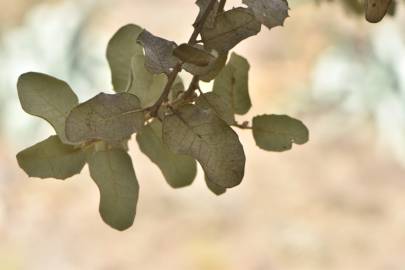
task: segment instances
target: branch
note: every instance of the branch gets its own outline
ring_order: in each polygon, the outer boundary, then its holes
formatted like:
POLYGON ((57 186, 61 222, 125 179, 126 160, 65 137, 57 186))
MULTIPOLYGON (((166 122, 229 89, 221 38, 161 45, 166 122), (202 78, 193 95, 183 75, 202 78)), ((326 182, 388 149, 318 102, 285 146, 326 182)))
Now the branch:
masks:
MULTIPOLYGON (((147 108, 148 111, 149 109, 151 117, 155 117, 162 103, 167 99, 170 92, 173 84, 179 72, 181 71, 183 63, 178 63, 174 68, 172 72, 168 76, 168 81, 160 97, 151 107, 147 108)), ((215 4, 217 0, 211 0, 208 6, 201 17, 201 18, 194 26, 194 30, 187 44, 193 45, 197 43, 197 38, 201 31, 207 19, 215 4)), ((193 80, 196 78, 194 76, 193 80)), ((197 79, 198 81, 198 76, 197 79)))
POLYGON ((218 13, 219 14, 223 12, 224 11, 225 3, 226 5, 226 0, 221 0, 219 4, 218 13))

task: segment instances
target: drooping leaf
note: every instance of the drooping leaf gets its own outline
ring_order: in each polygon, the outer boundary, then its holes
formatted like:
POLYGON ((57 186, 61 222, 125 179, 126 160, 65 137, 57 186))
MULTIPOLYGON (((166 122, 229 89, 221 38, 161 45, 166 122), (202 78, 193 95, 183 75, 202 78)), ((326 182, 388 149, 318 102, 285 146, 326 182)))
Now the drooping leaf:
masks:
POLYGON ((177 154, 184 154, 189 155, 196 159, 202 166, 207 177, 214 183, 223 187, 228 188, 238 185, 242 180, 244 174, 245 158, 243 148, 236 133, 222 120, 211 110, 205 110, 193 105, 185 105, 178 108, 175 113, 165 117, 163 124, 163 142, 168 145, 170 150, 177 154))
POLYGON ((71 111, 66 121, 66 136, 71 141, 79 143, 93 139, 97 139, 114 142, 126 139, 143 126, 144 120, 144 114, 140 110, 140 103, 138 98, 131 94, 127 93, 109 94, 101 93, 93 98, 79 105, 71 111))
POLYGON ((169 74, 179 61, 174 55, 173 57, 173 50, 178 46, 174 42, 155 36, 146 30, 143 30, 138 38, 138 42, 144 47, 146 59, 145 62, 145 67, 151 72, 155 74, 160 74, 162 73, 169 74))
POLYGON ((230 60, 226 66, 215 79, 213 88, 213 92, 232 106, 234 113, 243 115, 248 112, 251 107, 251 102, 249 94, 248 83, 248 74, 250 67, 248 62, 246 59, 235 53, 232 53, 230 60))
POLYGON ((243 0, 243 3, 247 5, 253 12, 257 19, 269 29, 278 26, 283 26, 285 19, 289 16, 288 13, 289 8, 287 0, 243 0))
MULTIPOLYGON (((209 28, 213 28, 215 23, 216 15, 217 17, 218 8, 219 4, 218 1, 215 1, 214 5, 209 14, 204 24, 204 27, 209 28)), ((194 24, 196 26, 201 20, 203 16, 210 4, 211 0, 197 0, 196 3, 200 10, 196 20, 194 24)))
POLYGON ((29 72, 21 75, 18 80, 17 86, 19 99, 25 112, 42 118, 49 122, 54 128, 57 134, 64 143, 69 143, 65 135, 65 120, 71 109, 78 104, 78 98, 69 86, 68 84, 63 81, 42 73, 29 72))
POLYGON ((277 151, 279 152, 291 149, 293 143, 298 144, 305 144, 309 139, 309 132, 306 126, 300 121, 285 115, 261 115, 253 118, 253 135, 257 145, 261 148, 268 151, 277 151))
POLYGON ((175 56, 181 60, 183 62, 195 65, 200 67, 204 67, 208 65, 215 60, 215 57, 211 54, 202 48, 197 45, 182 44, 175 48, 173 52, 175 56))
POLYGON ((118 230, 124 230, 132 226, 136 212, 136 207, 138 199, 139 187, 130 156, 125 151, 115 149, 95 152, 88 156, 88 160, 90 175, 97 185, 100 192, 100 202, 99 209, 102 219, 110 226, 118 230))
POLYGON ((70 145, 63 144, 58 136, 52 136, 47 139, 28 148, 22 151, 17 154, 17 160, 19 165, 30 177, 47 178, 65 179, 79 173, 85 164, 85 156, 81 149, 70 145))
POLYGON ((203 28, 201 35, 205 46, 210 49, 213 49, 220 53, 226 53, 241 41, 260 32, 261 26, 260 22, 256 20, 255 16, 246 8, 237 8, 224 12, 217 16, 214 28, 203 28))
POLYGON ((190 185, 193 181, 196 175, 197 169, 195 160, 188 156, 175 154, 162 142, 162 125, 160 121, 155 120, 146 126, 138 133, 136 138, 141 151, 150 158, 151 161, 159 167, 168 184, 174 188, 181 188, 190 185))
POLYGON ((128 85, 130 79, 131 61, 132 57, 136 55, 143 55, 143 49, 137 42, 138 35, 144 30, 138 26, 133 24, 129 24, 119 29, 114 35, 109 42, 107 48, 107 59, 111 70, 111 74, 113 87, 116 92, 121 92, 125 91, 128 85))
POLYGON ((207 73, 201 74, 200 73, 199 79, 205 82, 209 82, 215 78, 221 71, 224 67, 226 63, 228 56, 228 54, 226 53, 222 53, 216 58, 215 62, 211 65, 209 70, 207 73))
POLYGON ((196 106, 197 106, 202 109, 211 109, 215 112, 217 116, 223 120, 229 125, 231 125, 235 123, 234 113, 233 110, 232 106, 228 101, 230 100, 225 99, 221 99, 221 97, 216 94, 212 92, 210 92, 199 96, 196 101, 196 106))
POLYGON ((205 182, 209 190, 215 194, 215 195, 219 196, 225 193, 227 189, 212 182, 205 176, 205 182))

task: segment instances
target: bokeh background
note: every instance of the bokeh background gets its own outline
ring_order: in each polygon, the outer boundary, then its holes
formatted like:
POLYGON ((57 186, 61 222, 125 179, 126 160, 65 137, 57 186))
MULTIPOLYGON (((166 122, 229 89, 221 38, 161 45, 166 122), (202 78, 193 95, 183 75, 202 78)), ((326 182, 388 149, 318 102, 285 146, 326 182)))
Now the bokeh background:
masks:
MULTIPOLYGON (((192 186, 174 191, 166 183, 157 167, 141 154, 132 139, 131 152, 141 189, 136 220, 132 228, 124 232, 117 232, 103 223, 98 213, 98 190, 86 171, 66 181, 30 179, 19 169, 14 155, 22 149, 49 136, 52 130, 45 122, 25 114, 19 105, 15 85, 19 74, 28 71, 45 72, 69 82, 82 101, 101 91, 111 92, 109 69, 104 55, 107 41, 119 27, 128 23, 137 23, 153 33, 178 42, 186 41, 192 30, 191 25, 198 11, 192 0, 58 0, 0 0, 0 270, 124 270, 128 269, 203 270, 359 270, 405 270, 405 27, 404 6, 399 5, 395 16, 386 18, 379 25, 368 24, 362 17, 349 12, 338 1, 320 4, 313 0, 290 0, 291 12, 285 26, 263 31, 239 45, 235 51, 247 57, 251 63, 250 84, 253 109, 242 121, 261 113, 285 113, 303 120, 312 132, 310 142, 285 153, 264 152, 257 148, 249 131, 239 131, 247 156, 246 175, 241 185, 218 197, 207 191, 201 172, 192 186)), ((241 4, 236 1, 228 1, 227 8, 241 4)))

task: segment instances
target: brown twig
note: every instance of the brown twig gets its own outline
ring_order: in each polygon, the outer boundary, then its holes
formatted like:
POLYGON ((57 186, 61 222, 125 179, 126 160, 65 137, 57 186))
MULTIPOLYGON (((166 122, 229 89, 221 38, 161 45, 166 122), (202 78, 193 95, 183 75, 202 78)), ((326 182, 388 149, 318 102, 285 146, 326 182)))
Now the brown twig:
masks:
MULTIPOLYGON (((174 68, 172 72, 168 76, 168 80, 162 93, 158 100, 150 107, 145 110, 150 111, 150 116, 155 117, 159 109, 163 102, 167 99, 170 92, 173 84, 179 72, 181 71, 183 63, 178 63, 174 68)), ((194 30, 188 42, 191 45, 196 44, 197 38, 200 33, 201 32, 206 21, 217 0, 211 0, 209 4, 200 19, 194 26, 194 30)))

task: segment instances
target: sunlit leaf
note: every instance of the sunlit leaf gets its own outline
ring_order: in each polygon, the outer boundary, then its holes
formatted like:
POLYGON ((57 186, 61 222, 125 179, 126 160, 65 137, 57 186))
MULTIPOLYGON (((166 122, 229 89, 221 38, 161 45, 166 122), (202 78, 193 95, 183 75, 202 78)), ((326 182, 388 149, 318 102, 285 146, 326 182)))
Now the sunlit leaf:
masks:
POLYGON ((204 44, 207 48, 216 50, 217 52, 222 53, 227 52, 235 46, 241 41, 260 32, 261 24, 249 10, 245 8, 237 8, 224 12, 217 16, 214 28, 204 28, 201 34, 204 44))
POLYGON ((120 141, 129 137, 143 126, 144 120, 144 114, 140 111, 140 103, 138 98, 131 94, 127 93, 109 94, 101 93, 93 98, 79 105, 72 110, 66 121, 66 135, 69 140, 75 142, 84 142, 93 139, 99 139, 107 141, 120 141))
POLYGON ((137 135, 137 142, 142 152, 149 157, 151 161, 159 167, 168 184, 174 188, 184 187, 190 185, 193 181, 196 175, 196 164, 195 160, 188 156, 175 154, 171 151, 168 148, 162 141, 162 125, 160 121, 155 120, 143 128, 137 135))
POLYGON ((291 149, 293 143, 298 144, 305 144, 309 139, 309 132, 306 126, 300 121, 285 115, 261 115, 253 118, 253 135, 257 145, 264 150, 282 152, 291 149))
POLYGON ((65 143, 69 143, 65 135, 65 120, 71 109, 78 104, 78 98, 69 86, 68 84, 63 81, 41 73, 29 72, 20 76, 17 84, 18 94, 23 110, 28 113, 43 118, 51 124, 60 138, 65 143))
POLYGON ((173 56, 173 51, 176 47, 176 44, 174 42, 155 36, 146 30, 145 30, 138 36, 138 42, 144 47, 146 59, 145 62, 145 67, 151 72, 155 74, 160 74, 162 73, 169 74, 179 61, 177 58, 173 56))
POLYGON ((133 56, 138 55, 143 55, 143 49, 137 42, 138 35, 144 30, 137 25, 129 24, 119 29, 114 35, 109 42, 107 48, 107 59, 111 70, 112 80, 113 87, 116 92, 121 92, 125 91, 128 85, 130 78, 131 60, 133 56))
POLYGON ((208 92, 210 93, 206 93, 203 95, 199 96, 197 100, 196 101, 196 106, 200 107, 202 109, 211 109, 215 112, 217 116, 223 120, 229 125, 231 125, 235 123, 235 121, 233 109, 231 104, 230 104, 228 99, 221 99, 221 97, 216 94, 212 92, 208 92))
POLYGON ((215 79, 213 88, 213 92, 218 95, 221 99, 225 100, 232 106, 234 113, 239 114, 244 114, 248 112, 251 107, 251 102, 249 94, 248 83, 248 73, 250 68, 249 64, 246 59, 242 57, 235 53, 232 53, 230 60, 226 66, 215 79))
POLYGON ((95 152, 88 157, 89 170, 92 178, 98 186, 100 193, 100 202, 99 209, 102 219, 110 226, 118 230, 124 230, 132 226, 136 212, 136 207, 138 199, 139 186, 130 157, 125 151, 115 149, 95 152))
POLYGON ((65 179, 79 173, 85 164, 85 157, 81 149, 70 145, 63 144, 58 136, 52 136, 47 139, 28 148, 22 151, 17 154, 17 160, 19 165, 30 177, 47 178, 65 179))
POLYGON ((270 29, 277 26, 283 26, 285 19, 289 16, 288 13, 289 8, 287 0, 243 0, 243 3, 247 5, 251 9, 258 20, 268 28, 270 29))
POLYGON ((181 107, 173 114, 166 117, 163 124, 163 140, 174 153, 190 155, 198 161, 202 166, 207 177, 214 183, 223 187, 228 188, 238 185, 242 180, 244 174, 245 158, 243 148, 239 141, 237 134, 222 120, 211 110, 205 110, 193 105, 186 105, 181 107))

